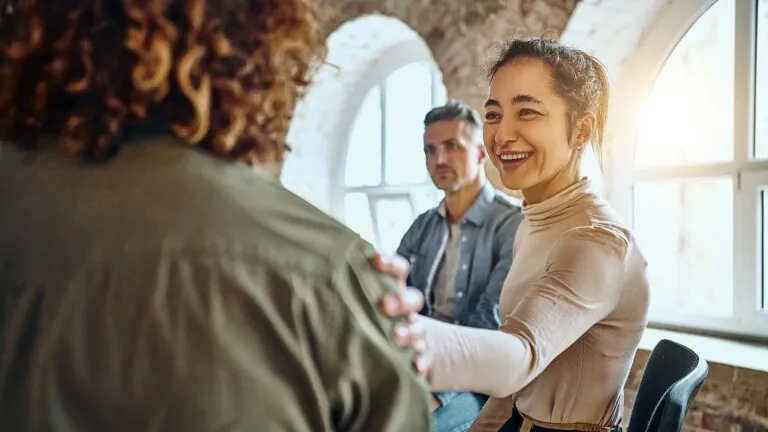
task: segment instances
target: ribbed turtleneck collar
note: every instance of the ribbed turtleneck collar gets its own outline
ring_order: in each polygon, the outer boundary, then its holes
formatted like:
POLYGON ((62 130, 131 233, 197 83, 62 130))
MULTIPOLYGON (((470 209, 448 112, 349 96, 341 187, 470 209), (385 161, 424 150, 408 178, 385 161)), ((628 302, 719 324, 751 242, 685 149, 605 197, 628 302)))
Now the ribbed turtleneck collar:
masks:
POLYGON ((555 195, 539 203, 531 204, 523 203, 522 211, 532 227, 552 224, 572 216, 576 213, 583 211, 589 208, 605 205, 595 194, 590 191, 590 181, 586 178, 583 179, 566 188, 555 195))

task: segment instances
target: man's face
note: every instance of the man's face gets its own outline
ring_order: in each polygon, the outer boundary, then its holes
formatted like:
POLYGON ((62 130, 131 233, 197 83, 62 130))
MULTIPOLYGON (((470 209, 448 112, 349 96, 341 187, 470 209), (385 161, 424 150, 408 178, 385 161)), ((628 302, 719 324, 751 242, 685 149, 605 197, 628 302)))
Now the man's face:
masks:
POLYGON ((443 120, 427 126, 424 136, 424 148, 427 168, 431 178, 437 188, 448 194, 454 193, 477 178, 483 168, 485 153, 483 146, 473 140, 472 127, 463 120, 443 120))

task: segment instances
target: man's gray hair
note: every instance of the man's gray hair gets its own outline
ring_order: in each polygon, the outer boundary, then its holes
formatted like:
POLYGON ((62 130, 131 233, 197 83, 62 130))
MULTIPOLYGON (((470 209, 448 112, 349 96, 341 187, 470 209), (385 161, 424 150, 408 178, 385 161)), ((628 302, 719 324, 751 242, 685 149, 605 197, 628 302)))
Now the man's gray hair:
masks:
POLYGON ((425 127, 440 121, 451 120, 463 120, 472 126, 476 127, 480 127, 482 123, 480 116, 473 108, 457 100, 451 100, 445 104, 445 105, 433 108, 426 115, 424 119, 424 125, 425 127))
POLYGON ((450 100, 444 105, 431 109, 426 115, 424 119, 424 124, 425 128, 440 121, 461 120, 466 122, 470 127, 473 137, 481 137, 482 121, 478 112, 471 107, 457 100, 450 100))

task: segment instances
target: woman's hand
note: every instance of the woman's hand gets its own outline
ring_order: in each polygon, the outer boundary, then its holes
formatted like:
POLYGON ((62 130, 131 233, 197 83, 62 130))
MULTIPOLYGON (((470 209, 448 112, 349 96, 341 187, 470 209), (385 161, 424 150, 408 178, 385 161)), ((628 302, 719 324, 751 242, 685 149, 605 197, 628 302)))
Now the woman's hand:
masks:
POLYGON ((431 356, 427 349, 424 328, 418 319, 418 314, 424 306, 424 296, 419 290, 406 286, 406 281, 410 268, 408 262, 398 255, 387 259, 377 253, 372 259, 374 266, 380 273, 393 277, 397 284, 398 290, 384 297, 380 304, 381 309, 385 315, 394 318, 406 317, 406 322, 396 325, 393 329, 393 338, 400 347, 412 349, 415 353, 413 365, 414 369, 422 378, 426 378, 431 362, 431 356))

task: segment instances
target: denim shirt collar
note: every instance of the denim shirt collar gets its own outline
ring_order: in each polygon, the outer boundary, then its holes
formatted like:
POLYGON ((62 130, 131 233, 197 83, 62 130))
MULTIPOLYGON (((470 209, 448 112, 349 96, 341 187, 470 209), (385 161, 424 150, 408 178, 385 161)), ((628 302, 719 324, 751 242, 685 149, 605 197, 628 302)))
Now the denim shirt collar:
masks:
MULTIPOLYGON (((489 181, 485 181, 480 193, 471 207, 463 219, 472 223, 477 226, 481 225, 489 213, 496 195, 496 190, 489 181)), ((438 214, 444 218, 446 217, 445 201, 443 199, 437 209, 438 214)))

